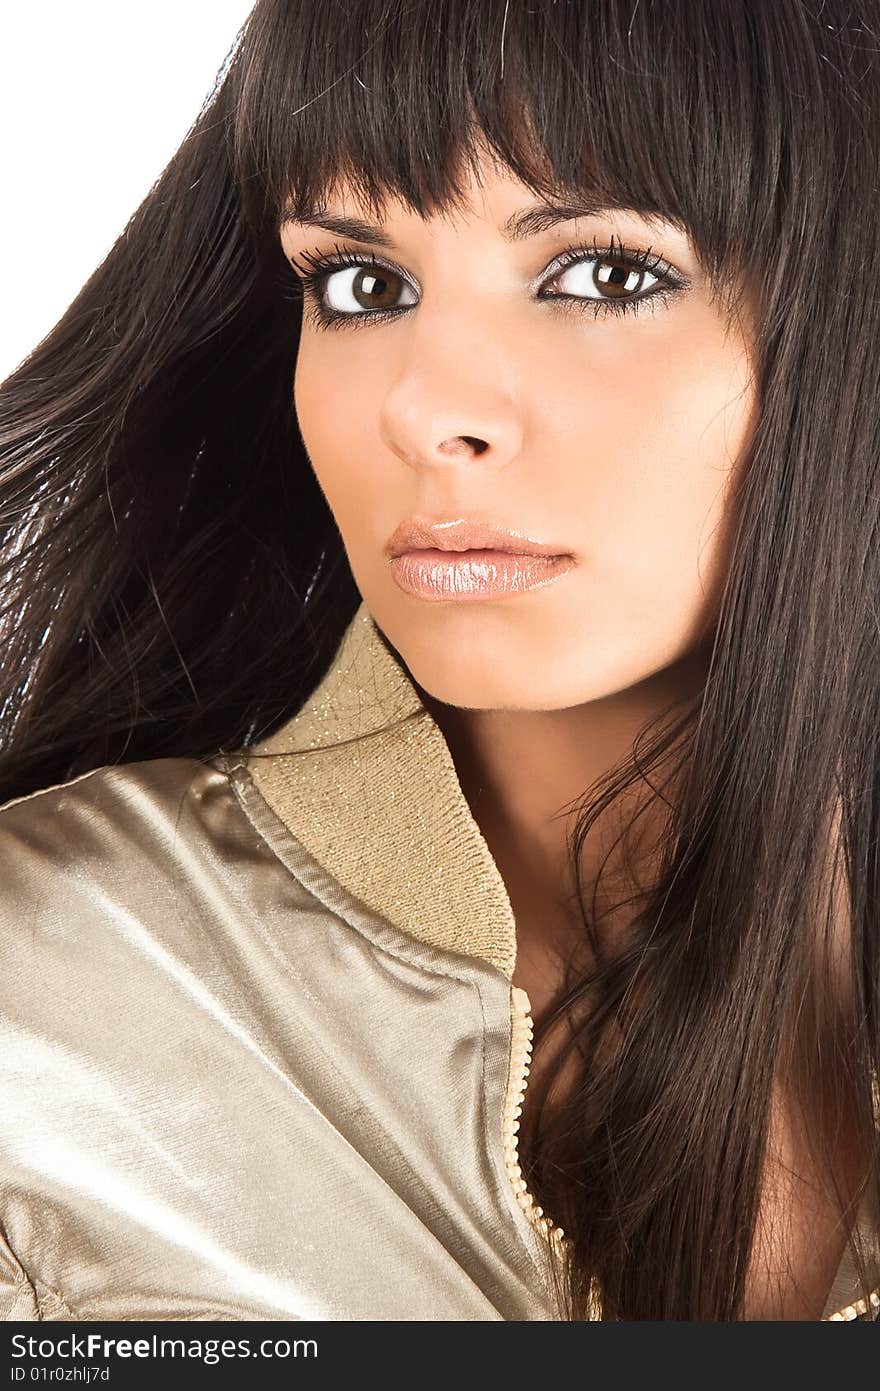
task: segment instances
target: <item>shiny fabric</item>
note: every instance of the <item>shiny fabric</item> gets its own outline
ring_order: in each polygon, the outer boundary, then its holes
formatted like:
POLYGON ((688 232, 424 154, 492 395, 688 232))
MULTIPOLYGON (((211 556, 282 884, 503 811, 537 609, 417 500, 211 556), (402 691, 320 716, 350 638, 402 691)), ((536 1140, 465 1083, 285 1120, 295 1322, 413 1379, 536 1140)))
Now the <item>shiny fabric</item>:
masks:
POLYGON ((272 849, 245 815, 224 772, 186 760, 159 760, 100 772, 6 808, 2 816, 2 1122, 0 1190, 6 1247, 2 1305, 5 1318, 144 1319, 527 1319, 548 1317, 531 1237, 506 1180, 499 1147, 509 1028, 507 981, 480 960, 452 959, 405 937, 365 911, 277 826, 272 849))
MULTIPOLYGON (((4 1319, 264 1319, 555 1320, 543 1239, 518 1204, 502 1151, 503 1114, 510 1087, 511 996, 516 931, 503 883, 461 791, 447 746, 411 682, 362 605, 324 679, 298 716, 256 749, 235 757, 161 759, 102 769, 7 804, 0 811, 0 1312, 4 1319)), ((860 1297, 845 1257, 825 1312, 829 1316, 860 1297)))

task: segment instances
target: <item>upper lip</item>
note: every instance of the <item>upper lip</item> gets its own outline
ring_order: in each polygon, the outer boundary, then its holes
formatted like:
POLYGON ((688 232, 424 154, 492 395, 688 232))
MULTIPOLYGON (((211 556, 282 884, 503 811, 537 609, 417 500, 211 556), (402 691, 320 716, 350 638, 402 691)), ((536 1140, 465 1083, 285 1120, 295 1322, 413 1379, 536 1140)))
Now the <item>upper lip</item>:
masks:
POLYGON ((516 530, 503 528, 476 520, 464 519, 432 522, 414 518, 403 521, 395 530, 386 545, 386 553, 393 558, 410 550, 431 549, 461 552, 470 550, 487 549, 519 554, 530 554, 552 556, 568 554, 563 547, 538 541, 516 530))

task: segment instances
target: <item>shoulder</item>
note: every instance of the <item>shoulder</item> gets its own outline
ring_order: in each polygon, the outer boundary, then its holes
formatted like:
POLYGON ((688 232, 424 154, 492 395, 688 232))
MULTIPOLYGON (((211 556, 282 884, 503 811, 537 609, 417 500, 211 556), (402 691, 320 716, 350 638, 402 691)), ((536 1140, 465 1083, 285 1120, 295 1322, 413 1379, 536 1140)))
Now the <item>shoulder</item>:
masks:
POLYGON ((129 800, 142 794, 153 800, 185 795, 198 782, 227 781, 222 758, 204 759, 179 756, 103 766, 84 772, 68 780, 42 788, 0 804, 0 832, 9 833, 26 825, 37 825, 49 818, 89 807, 109 806, 120 799, 129 800))
POLYGON ((220 764, 184 756, 102 767, 0 805, 0 862, 3 866, 0 893, 7 898, 12 886, 36 875, 63 876, 107 869, 114 861, 136 851, 139 857, 167 853, 177 836, 208 816, 210 803, 230 797, 228 779, 220 764))
POLYGON ((74 1056, 99 1056, 106 1040, 123 1029, 130 1048, 136 1048, 135 1036, 150 1039, 160 1018, 168 1028, 187 999, 178 1027, 186 1032, 192 1011, 191 992, 198 994, 226 960, 234 977, 238 960, 252 948, 267 913, 299 906, 298 886, 245 815, 222 759, 168 758, 104 767, 0 806, 0 1038, 2 1046, 0 1093, 20 1060, 24 1075, 42 1070, 54 1078, 74 1056))
POLYGON ((208 760, 174 757, 103 767, 0 805, 0 959, 20 961, 37 950, 64 944, 88 956, 96 940, 95 933, 123 936, 133 922, 166 927, 188 918, 222 883, 232 884, 264 849, 237 799, 221 757, 208 760))

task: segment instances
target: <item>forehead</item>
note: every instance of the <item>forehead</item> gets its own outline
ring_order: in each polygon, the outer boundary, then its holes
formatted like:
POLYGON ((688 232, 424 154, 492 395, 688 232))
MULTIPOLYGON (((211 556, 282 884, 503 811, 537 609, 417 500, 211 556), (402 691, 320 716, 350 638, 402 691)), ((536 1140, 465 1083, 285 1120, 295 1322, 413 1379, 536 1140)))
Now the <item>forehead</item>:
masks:
POLYGON ((372 200, 363 198, 356 181, 342 177, 334 179, 318 199, 308 206, 291 199, 281 212, 281 228, 293 223, 315 226, 352 238, 390 244, 381 229, 414 220, 425 223, 437 218, 451 224, 483 219, 496 227, 504 240, 513 243, 549 231, 559 223, 592 217, 616 215, 643 222, 657 233, 674 234, 687 240, 685 223, 649 206, 636 207, 625 201, 614 202, 582 190, 562 190, 552 193, 538 192, 496 161, 487 160, 477 171, 468 173, 442 207, 427 208, 423 213, 412 207, 401 195, 389 191, 372 200))
MULTIPOLYGON (((409 201, 399 189, 376 181, 375 171, 368 174, 351 164, 337 169, 300 200, 294 191, 281 208, 281 227, 292 221, 317 223, 316 214, 327 211, 375 231, 379 223, 399 227, 408 222, 427 222, 436 219, 452 224, 481 219, 496 225, 506 240, 514 241, 545 231, 561 221, 613 213, 636 218, 662 233, 678 232, 687 240, 688 230, 683 221, 641 194, 633 197, 617 184, 613 193, 607 183, 564 185, 554 176, 545 152, 531 139, 521 178, 492 146, 478 121, 471 119, 467 139, 449 159, 444 178, 431 195, 422 187, 409 201)), ((330 228, 348 234, 342 225, 330 228)))

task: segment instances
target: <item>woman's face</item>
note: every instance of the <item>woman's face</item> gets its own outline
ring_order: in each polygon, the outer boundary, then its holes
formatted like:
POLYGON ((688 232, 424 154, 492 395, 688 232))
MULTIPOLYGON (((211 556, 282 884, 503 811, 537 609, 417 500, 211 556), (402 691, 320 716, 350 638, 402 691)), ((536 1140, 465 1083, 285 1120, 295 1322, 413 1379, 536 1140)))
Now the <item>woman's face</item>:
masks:
MULTIPOLYGON (((315 292, 340 319, 322 328, 307 297, 294 385, 295 406, 305 448, 341 533, 355 581, 372 616, 423 689, 445 704, 482 709, 556 709, 607 696, 654 675, 691 652, 707 630, 724 574, 727 485, 749 436, 755 403, 748 340, 727 328, 685 235, 670 225, 613 210, 505 236, 507 219, 536 204, 530 190, 492 165, 469 188, 465 214, 422 220, 395 202, 387 205, 381 240, 353 238, 299 222, 282 226, 282 245, 299 272, 313 269, 307 258, 346 252, 359 263, 325 271, 315 292), (550 583, 497 597, 431 598, 402 589, 395 579, 385 546, 398 525, 410 518, 432 523, 471 519, 528 536, 574 558, 550 583), (621 263, 621 242, 627 254, 651 253, 645 268, 621 263), (575 250, 579 259, 560 266, 559 255, 575 250)), ((341 184, 324 211, 339 217, 366 217, 341 184)))

